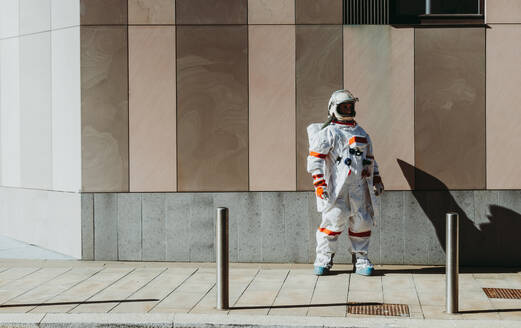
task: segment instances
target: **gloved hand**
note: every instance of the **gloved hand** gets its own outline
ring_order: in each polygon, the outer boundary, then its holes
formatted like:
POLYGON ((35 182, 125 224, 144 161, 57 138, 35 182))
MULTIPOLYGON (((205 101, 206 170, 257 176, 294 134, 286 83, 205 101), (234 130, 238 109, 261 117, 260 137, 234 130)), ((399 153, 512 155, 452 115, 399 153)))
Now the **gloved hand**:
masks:
POLYGON ((329 196, 327 188, 327 184, 324 179, 323 174, 315 174, 314 176, 313 174, 314 182, 315 192, 318 197, 322 199, 327 200, 329 199, 329 196))
POLYGON ((384 191, 384 186, 381 177, 378 175, 373 177, 373 184, 375 195, 378 196, 382 195, 384 191))

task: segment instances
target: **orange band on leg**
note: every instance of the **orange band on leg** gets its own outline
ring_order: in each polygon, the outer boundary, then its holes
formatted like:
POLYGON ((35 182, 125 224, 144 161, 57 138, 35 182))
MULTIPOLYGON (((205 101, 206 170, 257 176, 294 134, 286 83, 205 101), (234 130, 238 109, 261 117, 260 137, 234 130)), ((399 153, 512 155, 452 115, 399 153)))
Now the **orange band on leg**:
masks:
POLYGON ((366 231, 362 232, 353 232, 353 231, 349 229, 348 232, 349 236, 360 237, 369 237, 371 234, 371 230, 366 231))
POLYGON ((337 232, 329 230, 325 228, 321 228, 317 229, 321 232, 322 232, 328 235, 337 235, 341 234, 341 232, 337 232))

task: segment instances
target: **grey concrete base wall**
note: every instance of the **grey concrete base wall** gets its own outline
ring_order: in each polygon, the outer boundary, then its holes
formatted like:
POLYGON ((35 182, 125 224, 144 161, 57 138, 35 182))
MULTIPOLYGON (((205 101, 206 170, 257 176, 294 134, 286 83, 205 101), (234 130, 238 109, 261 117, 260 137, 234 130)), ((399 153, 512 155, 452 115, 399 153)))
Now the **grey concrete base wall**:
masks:
MULTIPOLYGON (((82 243, 84 259, 93 260, 182 261, 214 261, 215 208, 223 206, 230 208, 230 259, 234 262, 281 262, 312 263, 315 255, 315 233, 322 217, 316 210, 315 195, 311 192, 231 192, 223 193, 82 193, 82 243)), ((462 265, 492 265, 521 266, 521 243, 518 235, 521 230, 521 191, 466 190, 462 191, 387 191, 378 200, 379 215, 371 237, 370 258, 374 263, 387 264, 444 264, 445 212, 456 211, 460 214, 460 261, 462 265)), ((341 236, 335 263, 350 263, 349 242, 345 231, 341 236)))

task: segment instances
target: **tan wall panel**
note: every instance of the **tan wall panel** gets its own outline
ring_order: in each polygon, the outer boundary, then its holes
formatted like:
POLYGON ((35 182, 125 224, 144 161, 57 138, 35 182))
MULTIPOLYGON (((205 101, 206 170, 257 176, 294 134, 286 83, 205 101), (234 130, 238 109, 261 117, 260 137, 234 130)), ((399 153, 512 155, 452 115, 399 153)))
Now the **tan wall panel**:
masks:
POLYGON ((82 191, 90 192, 129 191, 128 170, 128 73, 127 48, 127 27, 81 27, 81 82, 82 116, 81 120, 82 128, 82 191))
POLYGON ((247 0, 176 0, 176 24, 247 24, 247 0))
POLYGON ((344 88, 349 90, 361 100, 357 104, 357 114, 356 119, 366 131, 370 134, 373 144, 375 156, 386 190, 406 190, 410 189, 409 181, 413 183, 414 176, 405 177, 396 159, 400 159, 414 166, 414 30, 410 28, 395 29, 388 25, 362 25, 360 26, 344 26, 344 88))
POLYGON ((521 131, 519 127, 521 120, 521 93, 518 88, 521 84, 521 66, 520 62, 521 54, 521 25, 492 25, 487 31, 487 94, 486 98, 487 106, 487 189, 521 189, 521 168, 519 164, 521 160, 521 131))
POLYGON ((241 26, 177 26, 177 76, 178 98, 177 106, 178 116, 178 189, 182 191, 248 191, 248 65, 247 42, 248 32, 246 24, 241 26))
POLYGON ((175 27, 171 26, 136 27, 130 26, 129 31, 129 103, 130 191, 176 191, 177 186, 176 171, 176 92, 175 79, 176 75, 175 64, 175 27))
POLYGON ((296 154, 295 131, 295 26, 258 26, 249 26, 249 87, 250 157, 249 161, 250 173, 250 190, 285 190, 292 191, 296 190, 296 154))
POLYGON ((128 0, 80 0, 80 19, 81 25, 114 25, 127 24, 127 16, 128 0))
POLYGON ((248 24, 295 24, 295 0, 248 0, 248 24))
POLYGON ((341 89, 343 84, 342 57, 342 26, 320 25, 321 26, 301 25, 296 27, 296 90, 297 112, 296 116, 297 126, 297 190, 313 190, 311 175, 306 170, 306 162, 309 151, 309 145, 306 128, 310 123, 324 122, 327 118, 327 107, 330 96, 336 90, 341 89))
MULTIPOLYGON (((485 128, 485 28, 417 28, 415 32, 415 161, 416 167, 437 178, 450 189, 484 189, 486 184, 485 128)), ((434 180, 417 174, 415 178, 416 189, 437 189, 441 187, 434 180)))
POLYGON ((486 13, 485 18, 487 23, 521 23, 521 1, 517 0, 486 0, 486 6, 485 4, 486 13))
POLYGON ((128 0, 128 18, 129 24, 175 24, 175 0, 128 0))
POLYGON ((342 0, 296 0, 295 4, 296 8, 296 24, 342 24, 343 13, 342 12, 342 0))

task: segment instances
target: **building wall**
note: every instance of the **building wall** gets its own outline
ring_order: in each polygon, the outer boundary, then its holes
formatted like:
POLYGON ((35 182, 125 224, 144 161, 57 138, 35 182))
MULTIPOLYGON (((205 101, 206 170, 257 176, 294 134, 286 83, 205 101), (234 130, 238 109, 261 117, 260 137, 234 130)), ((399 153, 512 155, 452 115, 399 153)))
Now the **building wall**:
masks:
POLYGON ((2 186, 22 188, 76 192, 80 190, 81 156, 80 112, 81 106, 80 81, 80 50, 79 1, 23 0, 18 1, 8 0, 1 3, 0 23, 0 153, 1 161, 0 182, 2 186))
MULTIPOLYGON (((89 255, 84 259, 139 261, 215 261, 214 241, 216 208, 223 205, 229 208, 229 236, 230 262, 246 262, 313 263, 315 255, 315 232, 322 216, 316 211, 316 200, 313 192, 295 192, 145 193, 82 193, 84 226, 83 254, 89 255)), ((460 264, 468 265, 518 266, 521 261, 519 249, 518 232, 521 227, 521 192, 509 190, 449 190, 419 191, 388 191, 378 198, 377 214, 370 241, 369 256, 374 263, 393 264, 444 264, 445 229, 444 224, 446 211, 457 211, 460 215, 460 264)), ((339 240, 334 263, 351 263, 350 247, 347 234, 343 233, 339 240)))
MULTIPOLYGON (((452 190, 518 189, 515 177, 521 173, 515 162, 516 151, 508 152, 506 165, 499 158, 505 153, 505 137, 512 140, 509 147, 515 147, 516 129, 501 129, 502 124, 515 124, 516 92, 507 92, 500 81, 501 71, 515 69, 516 15, 500 9, 508 5, 495 2, 487 5, 487 21, 490 27, 462 28, 399 28, 388 25, 341 25, 341 1, 272 1, 260 0, 219 2, 191 1, 120 1, 106 2, 83 0, 82 5, 83 38, 82 67, 83 112, 82 171, 84 192, 138 192, 301 191, 312 190, 311 180, 305 169, 307 150, 306 125, 325 120, 328 97, 335 89, 348 88, 361 99, 358 105, 358 121, 371 133, 377 158, 387 190, 438 189, 420 180, 414 171, 403 174, 397 160, 402 160, 437 177, 452 190)), ((516 79, 505 88, 515 88, 516 79)))
POLYGON ((79 192, 81 188, 81 120, 80 47, 80 2, 72 0, 8 0, 0 2, 0 204, 0 233, 81 259, 81 201, 79 192))
MULTIPOLYGON (((500 196, 514 199, 521 188, 519 158, 521 135, 514 126, 518 120, 519 46, 521 15, 514 0, 488 1, 486 8, 487 27, 420 28, 383 25, 342 25, 342 0, 313 1, 305 0, 126 0, 36 1, 4 1, 0 26, 0 98, 1 103, 0 182, 3 186, 80 192, 81 196, 83 258, 104 259, 208 260, 213 246, 213 207, 220 203, 239 213, 236 237, 261 234, 261 240, 245 238, 246 245, 236 241, 235 260, 248 261, 248 249, 252 249, 251 261, 311 261, 317 216, 313 206, 311 179, 305 169, 308 143, 306 125, 326 120, 328 99, 333 91, 346 87, 359 97, 357 121, 370 133, 387 192, 382 204, 381 224, 374 236, 380 263, 441 263, 443 250, 438 219, 456 203, 458 210, 497 214, 466 216, 477 230, 468 234, 495 250, 499 242, 478 224, 495 221, 485 227, 499 233, 517 222, 518 209, 500 196), (191 218, 188 224, 172 226, 178 219, 169 210, 191 218), (263 245, 287 251, 279 256, 263 249, 263 245), (304 238, 285 244, 291 233, 304 238), (63 24, 55 32, 52 23, 63 24), (478 200, 491 198, 484 206, 478 200), (67 10, 75 15, 59 15, 67 10)), ((466 254, 466 263, 491 264, 495 258, 466 254)), ((503 263, 507 257, 499 257, 496 262, 503 263)))

